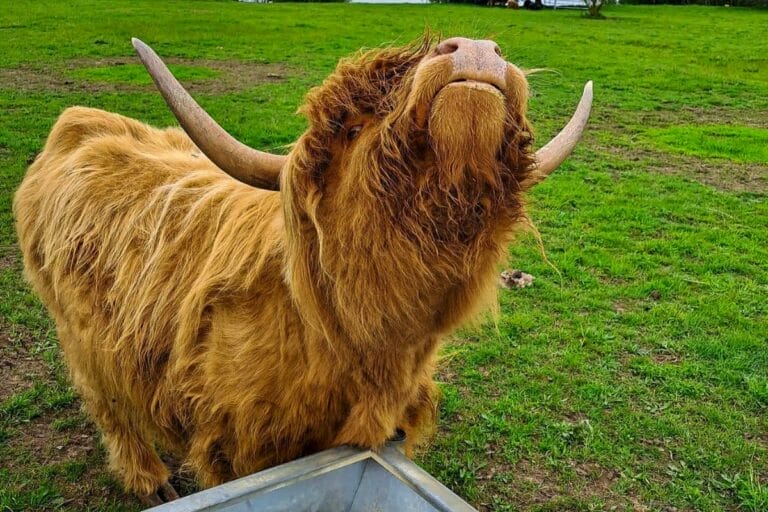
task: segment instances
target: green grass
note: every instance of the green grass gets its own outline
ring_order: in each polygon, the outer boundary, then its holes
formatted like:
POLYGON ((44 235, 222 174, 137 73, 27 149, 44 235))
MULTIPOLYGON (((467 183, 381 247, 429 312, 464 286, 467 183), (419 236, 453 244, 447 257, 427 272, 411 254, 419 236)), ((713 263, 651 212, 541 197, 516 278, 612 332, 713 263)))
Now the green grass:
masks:
MULTIPOLYGON (((447 5, 404 6, 273 4, 203 1, 44 2, 16 0, 0 11, 0 326, 10 340, 0 357, 29 358, 43 370, 0 401, 0 510, 137 510, 107 473, 103 453, 69 390, 49 318, 22 278, 10 210, 11 196, 57 115, 70 104, 95 106, 164 126, 174 121, 158 94, 145 87, 122 91, 88 87, 95 82, 149 84, 138 63, 104 68, 105 58, 132 59, 131 36, 141 37, 164 57, 287 65, 294 71, 282 81, 244 85, 235 92, 197 94, 204 107, 238 138, 256 147, 284 149, 306 126, 294 113, 308 87, 319 84, 341 57, 362 48, 410 41, 426 28, 449 35, 494 38, 510 60, 524 67, 553 70, 531 76, 530 114, 542 142, 564 124, 586 80, 595 80, 595 104, 589 131, 575 155, 530 197, 530 213, 540 232, 550 264, 541 257, 534 235, 523 233, 510 251, 511 265, 537 277, 532 288, 502 291, 499 322, 459 332, 445 348, 439 433, 418 463, 482 510, 750 510, 768 510, 768 221, 766 135, 768 104, 768 10, 683 6, 623 6, 604 9, 607 19, 595 22, 568 10, 534 12, 447 5), (85 453, 73 449, 84 434, 94 449, 85 453)), ((215 81, 219 71, 194 64, 175 67, 182 81, 215 81)))
POLYGON ((764 164, 768 164, 768 129, 764 129, 741 126, 725 125, 709 125, 699 126, 683 125, 657 129, 649 129, 647 133, 657 145, 664 149, 685 154, 707 158, 723 158, 738 162, 748 162, 764 164))
MULTIPOLYGON (((69 75, 73 77, 98 82, 120 83, 140 86, 153 84, 151 79, 142 64, 133 64, 131 65, 86 67, 74 70, 69 75)), ((200 66, 177 65, 170 64, 169 68, 176 78, 181 81, 209 80, 220 76, 221 72, 200 66)))

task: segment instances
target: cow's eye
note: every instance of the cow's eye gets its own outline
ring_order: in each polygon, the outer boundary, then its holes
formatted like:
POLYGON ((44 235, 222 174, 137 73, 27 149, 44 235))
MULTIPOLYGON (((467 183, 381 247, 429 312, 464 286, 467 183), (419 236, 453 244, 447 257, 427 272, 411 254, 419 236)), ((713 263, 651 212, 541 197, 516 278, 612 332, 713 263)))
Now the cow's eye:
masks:
POLYGON ((355 125, 348 128, 347 133, 347 140, 351 141, 355 139, 359 134, 362 129, 362 125, 355 125))

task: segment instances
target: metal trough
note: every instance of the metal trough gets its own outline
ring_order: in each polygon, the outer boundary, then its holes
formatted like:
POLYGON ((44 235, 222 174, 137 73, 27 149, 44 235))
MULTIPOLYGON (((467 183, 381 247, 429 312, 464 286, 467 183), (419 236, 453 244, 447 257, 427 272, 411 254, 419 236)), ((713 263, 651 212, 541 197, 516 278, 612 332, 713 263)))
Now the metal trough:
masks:
POLYGON ((407 458, 392 444, 388 444, 378 453, 346 447, 334 448, 294 461, 152 508, 151 512, 198 512, 202 511, 231 512, 283 512, 356 512, 360 511, 433 512, 477 512, 476 510, 407 458))

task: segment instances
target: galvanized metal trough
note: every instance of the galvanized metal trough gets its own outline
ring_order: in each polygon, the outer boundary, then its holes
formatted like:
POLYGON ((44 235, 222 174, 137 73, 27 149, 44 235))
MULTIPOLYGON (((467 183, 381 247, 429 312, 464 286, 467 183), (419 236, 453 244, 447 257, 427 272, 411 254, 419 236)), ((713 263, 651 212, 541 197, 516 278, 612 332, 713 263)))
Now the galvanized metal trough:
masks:
POLYGON ((379 511, 408 512, 477 512, 476 510, 407 458, 398 450, 396 444, 388 444, 380 452, 344 447, 334 448, 251 475, 150 509, 154 512, 198 512, 202 511, 231 512, 283 512, 366 512, 379 511))

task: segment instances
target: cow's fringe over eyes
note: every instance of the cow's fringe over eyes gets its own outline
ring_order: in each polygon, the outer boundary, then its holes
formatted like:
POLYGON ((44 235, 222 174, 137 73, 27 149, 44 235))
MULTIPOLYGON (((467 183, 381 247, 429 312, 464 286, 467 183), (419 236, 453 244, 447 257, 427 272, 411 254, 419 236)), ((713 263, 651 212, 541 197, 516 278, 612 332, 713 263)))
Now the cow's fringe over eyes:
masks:
POLYGON ((524 218, 520 184, 532 166, 530 129, 525 116, 527 87, 523 78, 511 86, 503 111, 473 96, 435 97, 432 106, 414 101, 416 68, 434 49, 429 37, 404 48, 373 50, 343 61, 323 84, 309 93, 302 111, 310 125, 292 149, 283 172, 280 193, 255 190, 226 176, 201 154, 180 129, 159 130, 120 116, 86 108, 70 108, 57 121, 39 158, 31 166, 15 198, 14 209, 26 274, 53 316, 75 386, 103 434, 111 465, 131 491, 151 495, 169 475, 154 449, 155 442, 184 459, 205 487, 337 444, 378 447, 399 427, 406 431, 410 450, 430 434, 438 392, 432 378, 439 338, 496 301, 496 272, 516 225, 524 218), (466 142, 467 122, 478 137, 466 142))

